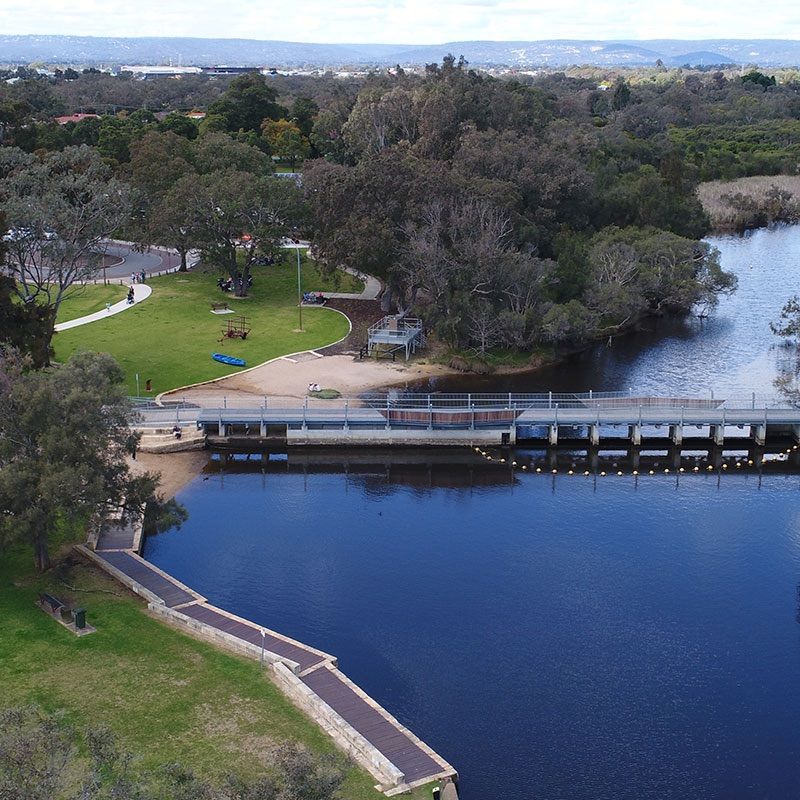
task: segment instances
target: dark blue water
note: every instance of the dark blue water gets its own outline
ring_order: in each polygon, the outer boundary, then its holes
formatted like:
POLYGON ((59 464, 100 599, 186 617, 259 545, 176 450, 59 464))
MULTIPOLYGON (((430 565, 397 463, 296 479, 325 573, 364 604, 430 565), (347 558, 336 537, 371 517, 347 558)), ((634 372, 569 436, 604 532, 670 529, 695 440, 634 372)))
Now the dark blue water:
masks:
MULTIPOLYGON (((591 478, 515 473, 478 459, 416 467, 379 464, 345 469, 304 472, 299 456, 277 471, 210 473, 179 495, 191 513, 183 529, 148 539, 146 556, 222 606, 338 656, 345 672, 459 769, 464 800, 617 800, 747 800, 800 798, 800 631, 798 601, 800 578, 800 476, 787 474, 717 473, 591 478)), ((648 349, 623 340, 548 373, 552 389, 654 387, 652 375, 662 374, 661 391, 687 392, 694 386, 740 386, 767 391, 782 357, 766 327, 800 277, 800 229, 783 229, 742 239, 722 238, 723 263, 740 273, 740 295, 724 300, 714 321, 688 320, 653 333, 648 349)))
POLYGON ((796 619, 800 576, 800 481, 794 476, 738 475, 682 477, 679 486, 669 476, 606 478, 523 476, 493 486, 427 489, 389 480, 383 475, 297 474, 213 475, 181 494, 192 515, 182 531, 149 539, 146 556, 220 605, 338 656, 344 671, 461 770, 464 798, 787 798, 800 796, 800 627, 796 619))

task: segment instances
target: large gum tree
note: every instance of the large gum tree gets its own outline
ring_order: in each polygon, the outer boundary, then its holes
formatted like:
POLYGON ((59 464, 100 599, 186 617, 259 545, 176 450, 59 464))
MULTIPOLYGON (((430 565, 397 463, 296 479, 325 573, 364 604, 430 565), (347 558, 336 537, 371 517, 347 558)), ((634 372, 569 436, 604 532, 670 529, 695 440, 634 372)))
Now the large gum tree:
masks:
POLYGON ((3 233, 6 250, 4 270, 15 282, 15 291, 21 301, 35 309, 38 316, 45 319, 44 360, 46 364, 58 309, 64 300, 82 290, 85 283, 96 278, 103 264, 103 243, 128 219, 133 204, 130 187, 114 178, 96 150, 81 145, 39 156, 27 154, 15 148, 0 149, 0 201, 6 217, 6 229, 3 233))

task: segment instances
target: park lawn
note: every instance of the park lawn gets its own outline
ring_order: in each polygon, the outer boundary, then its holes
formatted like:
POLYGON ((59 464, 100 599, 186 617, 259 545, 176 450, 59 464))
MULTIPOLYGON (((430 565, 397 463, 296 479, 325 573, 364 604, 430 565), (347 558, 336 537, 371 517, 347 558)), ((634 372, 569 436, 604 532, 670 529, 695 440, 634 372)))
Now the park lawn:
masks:
MULTIPOLYGON (((284 264, 254 268, 254 283, 247 298, 238 299, 216 287, 217 275, 200 271, 176 273, 149 280, 152 295, 132 308, 109 318, 56 334, 53 340, 57 360, 62 361, 80 350, 108 352, 118 360, 124 370, 129 393, 136 394, 136 373, 139 377, 140 394, 144 394, 146 380, 152 380, 152 394, 235 373, 241 369, 211 360, 211 353, 218 352, 245 359, 248 368, 281 355, 326 346, 348 335, 349 321, 338 312, 322 307, 303 307, 303 332, 299 332, 296 274, 292 252, 284 264), (228 321, 239 315, 246 315, 251 331, 247 339, 223 339, 222 334, 228 321), (237 313, 222 315, 211 314, 211 302, 224 302, 237 313)), ((337 286, 334 277, 322 276, 313 261, 304 259, 302 273, 303 290, 337 291, 359 291, 364 285, 350 275, 342 274, 337 286)))
MULTIPOLYGON (((35 704, 49 711, 63 709, 76 727, 108 725, 146 768, 177 761, 209 779, 231 773, 253 779, 260 771, 265 749, 284 740, 299 741, 317 753, 335 753, 347 777, 341 795, 348 800, 379 800, 370 775, 339 756, 331 740, 280 693, 257 662, 241 658, 189 637, 148 616, 143 602, 76 555, 67 555, 68 568, 38 575, 33 571, 31 550, 18 546, 5 554, 0 566, 0 708, 35 704), (98 629, 96 633, 77 639, 33 604, 41 590, 87 607, 87 621, 98 629)), ((430 788, 414 792, 413 798, 430 797, 430 788)))
POLYGON ((112 305, 125 299, 128 287, 117 284, 104 285, 100 284, 88 284, 77 293, 69 297, 60 304, 56 322, 60 323, 68 321, 103 310, 109 302, 112 305))

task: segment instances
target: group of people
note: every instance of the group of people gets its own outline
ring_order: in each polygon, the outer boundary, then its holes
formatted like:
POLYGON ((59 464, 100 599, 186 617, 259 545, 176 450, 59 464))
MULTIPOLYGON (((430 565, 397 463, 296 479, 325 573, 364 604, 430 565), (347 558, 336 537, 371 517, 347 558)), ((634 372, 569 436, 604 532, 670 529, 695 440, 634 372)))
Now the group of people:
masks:
MULTIPOLYGON (((217 285, 223 292, 229 292, 233 290, 235 282, 241 284, 243 279, 240 273, 237 273, 235 280, 231 277, 223 278, 218 278, 217 285)), ((247 282, 247 287, 250 288, 253 284, 253 279, 252 275, 248 275, 247 282)))
POLYGON ((144 284, 146 281, 146 273, 143 269, 141 272, 135 272, 131 273, 131 283, 134 284, 139 283, 144 284))
POLYGON ((303 303, 312 304, 318 304, 322 305, 326 302, 325 298, 322 292, 303 292, 303 303))
POLYGON ((309 383, 308 388, 308 394, 321 391, 321 388, 319 384, 315 383, 309 383))

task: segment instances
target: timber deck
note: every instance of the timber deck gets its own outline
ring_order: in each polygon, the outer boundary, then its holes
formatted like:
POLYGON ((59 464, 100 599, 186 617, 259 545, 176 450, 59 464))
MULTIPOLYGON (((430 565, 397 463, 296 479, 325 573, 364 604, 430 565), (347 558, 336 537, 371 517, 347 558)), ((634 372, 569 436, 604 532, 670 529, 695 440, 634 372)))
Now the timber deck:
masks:
MULTIPOLYGON (((248 643, 260 648, 262 644, 261 627, 251 622, 241 620, 207 603, 197 603, 180 608, 180 613, 248 643)), ((301 670, 311 669, 331 660, 330 657, 313 649, 287 639, 265 629, 264 647, 267 652, 283 657, 298 664, 301 670)))
MULTIPOLYGON (((243 644, 236 650, 257 658, 262 649, 271 659, 290 666, 299 681, 330 709, 343 729, 352 729, 394 766, 402 778, 397 784, 386 789, 388 795, 438 779, 458 777, 453 768, 338 670, 335 657, 211 605, 206 599, 137 554, 140 535, 134 526, 113 525, 99 537, 95 550, 82 545, 77 548, 121 582, 150 601, 152 608, 167 608, 172 617, 212 632, 217 631, 228 644, 232 639, 243 644)), ((372 772, 382 785, 386 774, 372 772)), ((370 768, 363 760, 361 765, 370 768)))
POLYGON ((100 535, 95 550, 137 550, 137 536, 139 532, 137 528, 141 526, 141 523, 132 521, 125 525, 108 526, 100 535))
POLYGON ((365 738, 404 774, 406 783, 411 784, 437 777, 442 773, 442 766, 419 744, 392 718, 382 709, 370 702, 368 698, 341 675, 338 670, 321 667, 302 676, 301 680, 359 733, 365 738))

